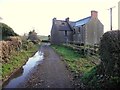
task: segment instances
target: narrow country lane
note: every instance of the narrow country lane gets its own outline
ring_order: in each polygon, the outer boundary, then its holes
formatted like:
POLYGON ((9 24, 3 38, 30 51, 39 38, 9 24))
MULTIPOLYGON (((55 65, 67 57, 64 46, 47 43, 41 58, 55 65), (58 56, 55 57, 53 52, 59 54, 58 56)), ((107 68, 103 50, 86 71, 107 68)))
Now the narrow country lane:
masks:
POLYGON ((19 87, 28 88, 71 88, 73 87, 72 82, 71 74, 70 73, 67 69, 64 63, 60 58, 49 45, 45 44, 43 44, 40 49, 42 53, 43 51, 44 55, 44 59, 43 62, 35 67, 32 72, 24 83, 19 84, 18 88, 19 87))

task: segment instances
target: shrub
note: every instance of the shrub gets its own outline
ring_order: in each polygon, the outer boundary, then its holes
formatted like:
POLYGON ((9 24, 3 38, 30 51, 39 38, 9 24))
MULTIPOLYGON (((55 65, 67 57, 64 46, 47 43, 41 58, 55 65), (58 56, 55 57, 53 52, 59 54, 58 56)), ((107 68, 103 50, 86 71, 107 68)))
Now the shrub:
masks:
POLYGON ((3 23, 0 23, 0 31, 2 35, 2 40, 5 40, 7 37, 12 36, 17 36, 19 35, 15 33, 12 28, 7 25, 3 23))
POLYGON ((101 39, 100 46, 100 50, 99 48, 100 52, 100 57, 102 62, 101 63, 104 70, 104 75, 111 76, 119 76, 120 78, 120 54, 119 56, 120 52, 120 31, 108 31, 110 32, 106 32, 101 39))
POLYGON ((2 52, 0 54, 1 58, 0 56, 1 59, 0 62, 3 63, 5 63, 9 61, 10 57, 10 55, 14 52, 19 51, 21 48, 22 43, 20 37, 11 37, 10 36, 9 41, 0 41, 0 44, 1 48, 0 48, 2 52))

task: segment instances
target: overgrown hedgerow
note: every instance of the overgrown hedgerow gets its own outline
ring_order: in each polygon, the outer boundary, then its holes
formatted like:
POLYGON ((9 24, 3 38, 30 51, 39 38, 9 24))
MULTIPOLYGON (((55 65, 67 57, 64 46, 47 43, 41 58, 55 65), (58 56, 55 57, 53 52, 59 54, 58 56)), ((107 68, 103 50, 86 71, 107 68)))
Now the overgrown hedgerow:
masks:
POLYGON ((30 43, 26 44, 28 45, 28 49, 26 49, 28 50, 24 49, 18 52, 11 55, 9 59, 10 59, 7 63, 3 63, 2 66, 2 79, 3 81, 11 74, 17 69, 19 69, 27 60, 31 55, 37 51, 38 47, 37 43, 35 46, 34 43, 31 47, 30 43))
POLYGON ((90 88, 98 88, 102 89, 107 88, 120 88, 120 54, 119 56, 120 52, 120 31, 108 31, 110 32, 106 32, 101 39, 99 51, 101 61, 100 65, 97 66, 91 70, 91 71, 84 74, 81 80, 85 86, 85 87, 90 88))

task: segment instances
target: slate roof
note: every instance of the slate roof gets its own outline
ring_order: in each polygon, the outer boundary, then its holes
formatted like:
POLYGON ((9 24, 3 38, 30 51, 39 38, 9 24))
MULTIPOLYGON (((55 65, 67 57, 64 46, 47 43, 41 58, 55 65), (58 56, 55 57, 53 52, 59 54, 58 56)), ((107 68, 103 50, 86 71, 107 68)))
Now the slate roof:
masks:
POLYGON ((70 24, 73 28, 75 26, 75 22, 73 22, 69 21, 70 24))
POLYGON ((75 22, 75 26, 80 26, 85 24, 88 23, 91 17, 91 16, 84 18, 75 22))
MULTIPOLYGON (((69 23, 71 26, 72 27, 76 26, 80 27, 80 26, 85 24, 88 23, 91 17, 91 16, 84 18, 75 22, 69 21, 69 23)), ((72 31, 70 27, 66 21, 62 20, 56 20, 60 22, 60 24, 58 26, 59 30, 62 31, 72 31), (63 23, 65 24, 62 24, 63 23)))

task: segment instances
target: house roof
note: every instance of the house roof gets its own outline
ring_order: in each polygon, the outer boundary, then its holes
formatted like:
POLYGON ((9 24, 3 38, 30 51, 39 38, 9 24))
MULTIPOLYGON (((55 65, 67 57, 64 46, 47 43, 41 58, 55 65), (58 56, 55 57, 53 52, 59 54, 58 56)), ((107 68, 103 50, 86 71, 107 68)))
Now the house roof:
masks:
POLYGON ((69 21, 69 22, 72 27, 75 26, 75 22, 73 22, 69 21))
MULTIPOLYGON (((58 27, 57 28, 61 31, 72 31, 72 30, 66 21, 62 20, 56 20, 56 24, 58 27)), ((80 20, 74 22, 70 21, 69 22, 69 23, 71 26, 72 27, 76 26, 79 27, 82 25, 83 25, 89 22, 89 21, 91 17, 91 16, 84 18, 80 20)))
POLYGON ((91 16, 84 18, 75 22, 75 26, 80 26, 85 24, 88 23, 91 17, 91 16))

